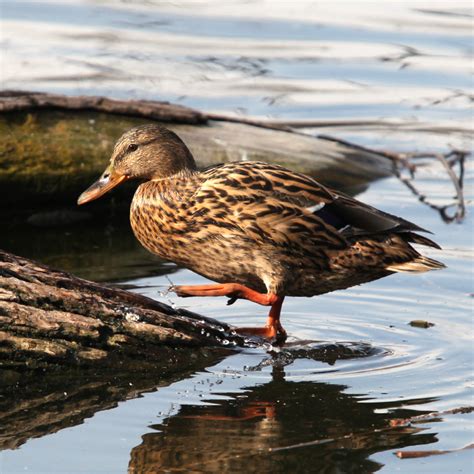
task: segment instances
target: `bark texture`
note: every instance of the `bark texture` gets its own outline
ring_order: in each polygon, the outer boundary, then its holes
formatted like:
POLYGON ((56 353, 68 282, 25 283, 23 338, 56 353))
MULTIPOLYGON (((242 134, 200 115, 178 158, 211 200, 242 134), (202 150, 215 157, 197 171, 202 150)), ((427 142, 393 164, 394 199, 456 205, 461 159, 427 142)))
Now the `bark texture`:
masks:
POLYGON ((136 100, 131 101, 123 100, 117 100, 99 96, 67 96, 63 95, 37 92, 15 91, 0 91, 0 113, 24 110, 39 109, 89 110, 124 115, 141 116, 165 122, 173 122, 193 124, 201 124, 207 121, 205 115, 198 111, 187 107, 160 101, 136 100))
POLYGON ((36 368, 50 364, 69 365, 116 365, 143 368, 154 367, 167 361, 171 364, 183 356, 178 349, 187 347, 186 357, 198 357, 199 348, 242 345, 242 338, 233 334, 229 327, 214 320, 183 310, 176 309, 146 297, 119 289, 112 288, 94 283, 5 252, 0 251, 0 368, 15 367, 36 368))

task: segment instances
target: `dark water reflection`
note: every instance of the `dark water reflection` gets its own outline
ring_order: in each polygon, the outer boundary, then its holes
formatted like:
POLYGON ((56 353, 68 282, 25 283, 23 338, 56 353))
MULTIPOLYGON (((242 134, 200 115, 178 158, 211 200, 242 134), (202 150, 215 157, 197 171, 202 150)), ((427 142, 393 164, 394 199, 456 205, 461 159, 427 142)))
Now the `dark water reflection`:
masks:
MULTIPOLYGON (((97 414, 109 409, 115 421, 110 426, 106 419, 98 422, 107 425, 106 435, 114 446, 119 442, 122 424, 128 424, 127 429, 141 436, 141 442, 134 444, 133 437, 124 444, 118 460, 108 465, 115 469, 128 458, 129 473, 177 472, 376 472, 383 466, 370 458, 373 454, 390 449, 437 442, 436 435, 416 426, 391 427, 390 421, 426 412, 409 408, 411 404, 420 405, 434 401, 429 399, 386 401, 371 400, 366 394, 348 393, 348 385, 294 380, 291 373, 287 376, 275 352, 270 364, 260 364, 270 368, 263 378, 256 377, 255 367, 243 371, 221 370, 229 353, 212 351, 192 364, 183 364, 181 371, 167 371, 164 366, 154 372, 142 373, 75 370, 58 370, 41 374, 30 372, 19 374, 11 371, 0 374, 0 449, 14 449, 33 439, 24 449, 36 460, 34 467, 25 457, 23 464, 25 469, 41 472, 45 459, 37 459, 36 449, 46 449, 55 438, 54 433, 86 423, 97 427, 97 414), (171 392, 178 407, 171 415, 157 411, 160 398, 167 400, 166 389, 171 392), (126 406, 119 403, 142 397, 140 410, 127 413, 126 406), (129 418, 130 414, 139 420, 136 427, 129 418), (162 420, 158 423, 145 422, 157 417, 162 420), (203 368, 211 364, 210 373, 203 368), (181 391, 176 387, 188 387, 181 391)), ((94 463, 110 454, 103 442, 106 453, 90 450, 88 459, 81 458, 80 452, 68 455, 69 462, 65 464, 60 452, 56 452, 59 471, 53 469, 46 472, 94 472, 94 463)), ((285 351, 318 362, 326 359, 329 346, 314 344, 295 344, 285 351)), ((341 345, 338 350, 342 357, 371 357, 382 352, 366 345, 341 345)), ((92 447, 97 441, 97 434, 89 441, 82 440, 80 430, 68 442, 92 447)), ((15 459, 5 455, 3 462, 4 472, 16 472, 20 465, 10 462, 15 459)), ((62 437, 69 438, 74 431, 64 432, 62 437)), ((247 355, 234 355, 238 359, 247 355)))
POLYGON ((126 369, 113 371, 79 368, 73 369, 55 368, 25 371, 6 370, 0 371, 0 450, 18 448, 31 439, 40 438, 80 424, 98 412, 117 407, 118 403, 128 399, 139 397, 142 393, 156 390, 188 377, 205 366, 223 359, 227 353, 221 350, 203 352, 192 358, 184 351, 179 355, 180 361, 178 370, 175 363, 157 362, 155 371, 146 373, 134 372, 126 369))
POLYGON ((364 397, 345 394, 346 386, 334 384, 286 381, 283 368, 273 368, 270 382, 253 387, 244 387, 245 393, 238 397, 230 392, 228 400, 212 402, 210 406, 183 405, 178 413, 151 427, 155 432, 144 434, 142 444, 132 449, 129 467, 129 473, 166 472, 285 472, 375 472, 383 466, 369 459, 372 453, 402 447, 432 443, 436 441, 435 435, 414 427, 390 428, 390 419, 407 416, 410 410, 400 408, 400 402, 366 404, 360 402, 364 397))
POLYGON ((71 272, 80 277, 96 281, 114 282, 132 278, 173 273, 177 267, 150 254, 138 244, 130 228, 128 210, 107 205, 93 215, 83 211, 76 211, 72 204, 69 208, 61 210, 54 209, 50 210, 38 209, 25 210, 13 216, 3 210, 0 217, 3 223, 3 230, 0 240, 1 248, 65 271, 71 272), (65 222, 59 222, 58 213, 63 213, 65 222), (69 222, 77 218, 80 222, 69 222))

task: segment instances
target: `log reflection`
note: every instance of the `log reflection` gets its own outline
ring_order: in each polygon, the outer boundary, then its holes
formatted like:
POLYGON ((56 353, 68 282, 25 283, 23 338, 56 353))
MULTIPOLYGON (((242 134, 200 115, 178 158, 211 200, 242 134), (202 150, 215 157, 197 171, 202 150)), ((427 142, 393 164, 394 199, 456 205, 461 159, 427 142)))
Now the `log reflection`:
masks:
POLYGON ((42 437, 83 423, 85 419, 92 417, 95 413, 116 407, 119 402, 138 397, 142 393, 156 390, 188 377, 195 372, 220 361, 227 353, 220 350, 201 352, 181 350, 177 353, 174 361, 169 360, 157 362, 155 370, 134 371, 123 369, 106 370, 78 368, 74 369, 56 368, 52 367, 46 371, 32 371, 20 372, 9 370, 0 370, 0 450, 17 448, 32 438, 42 437))

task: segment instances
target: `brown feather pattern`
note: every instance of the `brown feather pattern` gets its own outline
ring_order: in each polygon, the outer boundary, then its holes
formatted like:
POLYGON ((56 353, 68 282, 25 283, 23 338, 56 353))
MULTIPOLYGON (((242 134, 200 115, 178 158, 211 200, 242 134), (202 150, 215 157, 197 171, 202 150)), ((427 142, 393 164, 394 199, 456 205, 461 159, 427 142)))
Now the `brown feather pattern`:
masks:
POLYGON ((432 242, 404 229, 404 225, 416 227, 407 222, 376 210, 321 185, 311 178, 275 165, 259 162, 238 162, 218 166, 201 172, 186 170, 170 177, 148 181, 139 187, 132 203, 130 216, 133 230, 142 244, 152 252, 186 267, 214 281, 239 283, 261 292, 269 292, 282 295, 312 296, 370 281, 392 273, 388 268, 414 260, 420 255, 407 242, 423 240, 424 244, 432 242), (342 232, 310 209, 337 203, 339 199, 348 207, 368 216, 375 211, 375 230, 359 229, 354 225, 342 232), (377 214, 386 227, 388 221, 393 220, 393 229, 376 230, 377 214))

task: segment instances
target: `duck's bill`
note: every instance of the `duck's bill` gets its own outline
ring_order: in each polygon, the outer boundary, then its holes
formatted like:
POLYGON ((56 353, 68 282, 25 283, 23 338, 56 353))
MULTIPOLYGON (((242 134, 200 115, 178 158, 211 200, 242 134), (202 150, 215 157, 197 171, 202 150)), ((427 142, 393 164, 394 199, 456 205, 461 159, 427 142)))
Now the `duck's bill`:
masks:
POLYGON ((81 205, 97 199, 121 183, 128 179, 128 176, 115 174, 107 169, 100 178, 79 196, 77 203, 81 205))

